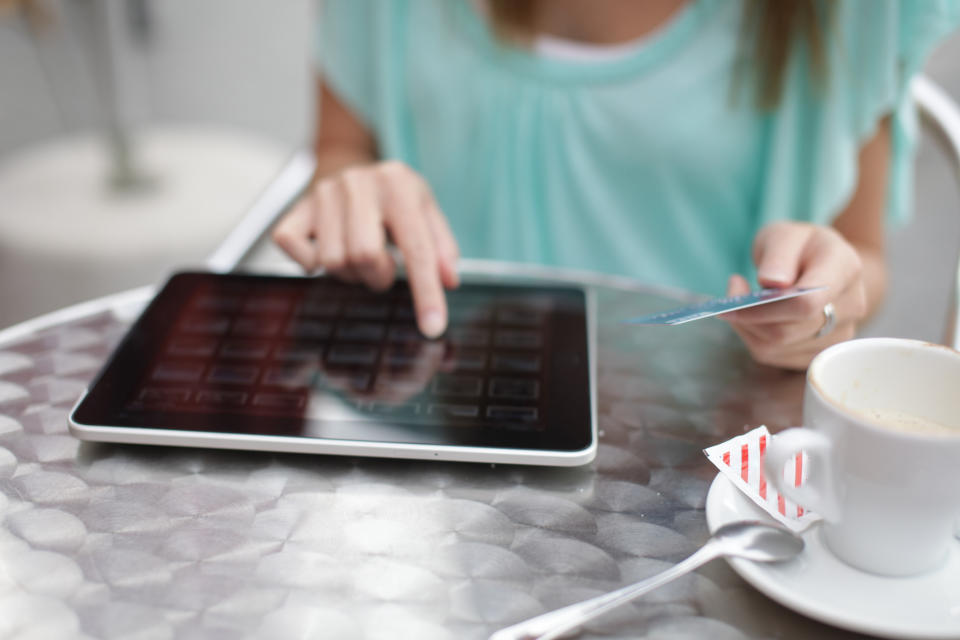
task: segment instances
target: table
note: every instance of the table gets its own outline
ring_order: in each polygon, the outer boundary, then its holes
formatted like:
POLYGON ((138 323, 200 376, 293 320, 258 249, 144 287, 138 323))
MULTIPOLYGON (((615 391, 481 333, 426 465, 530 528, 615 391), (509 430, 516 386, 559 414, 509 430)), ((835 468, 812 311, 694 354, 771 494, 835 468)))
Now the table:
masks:
MULTIPOLYGON (((689 554, 708 538, 703 505, 715 471, 701 450, 762 423, 774 430, 799 423, 803 376, 755 365, 723 320, 711 319, 678 327, 642 328, 620 325, 617 319, 670 307, 678 295, 612 281, 595 285, 600 313, 598 366, 600 445, 596 461, 581 468, 551 468, 218 451, 80 443, 67 433, 66 414, 152 292, 147 288, 102 299, 0 331, 0 638, 414 638, 426 640, 484 638, 497 628, 658 572, 689 554)), ((718 561, 588 625, 583 637, 637 638, 847 638, 853 635, 818 623, 782 608, 743 582, 723 561, 718 561)))

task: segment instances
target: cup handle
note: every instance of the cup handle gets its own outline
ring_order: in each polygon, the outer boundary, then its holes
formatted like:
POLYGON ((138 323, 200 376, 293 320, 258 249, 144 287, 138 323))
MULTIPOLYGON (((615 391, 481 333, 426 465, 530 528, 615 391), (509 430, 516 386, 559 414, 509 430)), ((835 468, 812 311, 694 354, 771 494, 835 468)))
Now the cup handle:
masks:
POLYGON ((785 430, 774 435, 765 451, 764 462, 764 469, 767 480, 783 495, 806 508, 817 512, 829 521, 839 520, 839 509, 834 493, 830 456, 831 444, 827 437, 818 432, 802 427, 785 430), (799 486, 784 481, 783 467, 802 451, 807 452, 809 473, 803 484, 799 486))

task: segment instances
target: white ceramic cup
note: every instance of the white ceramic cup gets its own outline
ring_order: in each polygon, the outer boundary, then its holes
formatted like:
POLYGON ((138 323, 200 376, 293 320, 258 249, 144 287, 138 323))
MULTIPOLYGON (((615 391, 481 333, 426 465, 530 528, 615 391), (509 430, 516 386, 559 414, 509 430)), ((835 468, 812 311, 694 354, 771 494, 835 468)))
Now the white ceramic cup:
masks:
POLYGON ((767 449, 764 463, 767 479, 785 496, 823 515, 822 533, 827 546, 839 559, 856 568, 881 575, 902 576, 930 572, 943 564, 954 538, 954 521, 960 513, 960 353, 946 347, 913 340, 890 338, 866 338, 839 343, 818 354, 808 368, 803 407, 804 427, 788 429, 775 435, 767 449), (801 449, 808 454, 807 478, 799 488, 784 480, 783 468, 801 449))

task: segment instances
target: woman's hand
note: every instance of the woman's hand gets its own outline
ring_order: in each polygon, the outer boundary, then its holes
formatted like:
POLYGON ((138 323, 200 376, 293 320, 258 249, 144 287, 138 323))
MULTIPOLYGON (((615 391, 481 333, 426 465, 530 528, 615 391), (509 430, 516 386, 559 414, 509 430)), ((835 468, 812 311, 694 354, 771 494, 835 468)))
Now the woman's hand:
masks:
MULTIPOLYGON (((827 286, 824 290, 795 298, 739 311, 725 316, 743 340, 755 360, 761 363, 791 369, 805 369, 816 354, 827 346, 853 337, 858 325, 868 314, 867 289, 860 253, 834 228, 795 222, 776 222, 765 227, 756 235, 753 251, 760 286, 774 288, 827 286), (835 317, 833 328, 822 333, 826 320, 824 308, 828 303, 832 304, 835 317)), ((729 279, 728 295, 738 295, 748 292, 750 288, 743 276, 735 275, 729 279)))
POLYGON ((428 337, 436 337, 446 329, 447 312, 443 288, 456 288, 460 282, 456 268, 459 249, 445 218, 439 209, 428 186, 421 176, 401 162, 382 162, 360 167, 349 168, 318 181, 273 230, 273 241, 309 272, 320 268, 347 281, 364 283, 375 291, 390 288, 396 276, 396 265, 387 244, 392 240, 401 254, 414 301, 419 329, 428 337))

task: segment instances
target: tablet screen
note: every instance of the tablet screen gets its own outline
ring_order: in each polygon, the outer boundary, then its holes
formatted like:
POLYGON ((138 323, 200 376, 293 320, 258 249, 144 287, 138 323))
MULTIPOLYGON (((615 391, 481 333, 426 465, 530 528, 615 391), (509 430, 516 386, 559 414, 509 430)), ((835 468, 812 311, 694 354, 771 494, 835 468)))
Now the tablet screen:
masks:
POLYGON ((407 283, 399 280, 388 292, 378 293, 326 277, 290 277, 235 274, 179 273, 170 279, 129 332, 70 419, 77 425, 99 427, 91 439, 110 440, 109 427, 146 429, 157 432, 195 432, 352 441, 575 451, 591 445, 593 434, 585 293, 580 289, 468 283, 448 293, 449 327, 442 337, 428 341, 418 332, 407 283))

